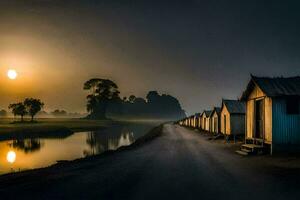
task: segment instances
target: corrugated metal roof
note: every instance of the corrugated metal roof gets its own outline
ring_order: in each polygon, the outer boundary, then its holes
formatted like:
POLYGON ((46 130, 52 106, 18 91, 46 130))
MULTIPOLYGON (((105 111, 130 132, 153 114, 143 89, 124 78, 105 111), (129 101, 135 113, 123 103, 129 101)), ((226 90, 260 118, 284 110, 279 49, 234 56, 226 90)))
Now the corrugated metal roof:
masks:
POLYGON ((251 76, 251 79, 248 85, 246 90, 243 94, 241 98, 242 100, 246 100, 248 96, 252 90, 254 85, 257 85, 266 95, 270 97, 285 96, 300 96, 300 76, 283 78, 284 77, 269 78, 271 77, 261 77, 251 76))
POLYGON ((206 116, 211 116, 209 115, 213 112, 210 110, 206 111, 204 111, 204 112, 206 116))
POLYGON ((219 107, 214 107, 213 111, 211 112, 210 117, 212 116, 215 111, 218 115, 221 113, 221 108, 219 107))
POLYGON ((221 112, 221 108, 219 107, 215 107, 214 110, 215 111, 219 114, 221 112))
POLYGON ((246 108, 245 103, 246 102, 242 102, 237 100, 227 100, 223 99, 223 103, 224 103, 229 113, 234 114, 245 114, 245 109, 246 111, 245 106, 246 108))
POLYGON ((200 113, 195 113, 195 116, 198 117, 202 114, 200 113))

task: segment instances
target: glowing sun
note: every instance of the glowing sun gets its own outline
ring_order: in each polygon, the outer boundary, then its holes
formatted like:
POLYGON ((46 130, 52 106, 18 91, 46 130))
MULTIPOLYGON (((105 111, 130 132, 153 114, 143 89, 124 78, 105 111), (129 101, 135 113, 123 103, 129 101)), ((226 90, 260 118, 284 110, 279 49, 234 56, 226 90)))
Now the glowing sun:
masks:
POLYGON ((17 78, 18 74, 17 74, 16 70, 11 69, 7 71, 7 75, 9 79, 13 80, 17 78))
POLYGON ((13 151, 9 151, 7 154, 7 161, 10 163, 14 163, 16 159, 16 153, 13 151))

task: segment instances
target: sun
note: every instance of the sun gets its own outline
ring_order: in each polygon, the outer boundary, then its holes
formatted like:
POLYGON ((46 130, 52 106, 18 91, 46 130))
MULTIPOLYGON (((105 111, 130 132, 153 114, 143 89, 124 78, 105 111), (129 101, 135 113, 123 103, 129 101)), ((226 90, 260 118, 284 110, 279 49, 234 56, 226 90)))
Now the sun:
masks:
POLYGON ((7 75, 9 79, 13 80, 17 78, 18 75, 16 71, 17 70, 11 69, 7 71, 7 75))
POLYGON ((16 153, 13 151, 9 151, 7 154, 7 161, 10 163, 14 163, 16 159, 16 153))

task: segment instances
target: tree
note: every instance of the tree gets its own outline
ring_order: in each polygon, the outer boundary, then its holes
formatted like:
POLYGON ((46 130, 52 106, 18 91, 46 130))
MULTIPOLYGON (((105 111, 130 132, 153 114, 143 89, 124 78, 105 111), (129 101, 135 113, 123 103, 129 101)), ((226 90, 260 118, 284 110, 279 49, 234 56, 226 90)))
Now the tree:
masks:
POLYGON ((103 80, 98 78, 94 78, 92 79, 91 79, 85 82, 84 85, 84 90, 92 90, 92 94, 95 94, 96 92, 96 88, 97 90, 98 84, 103 80))
POLYGON ((5 117, 7 115, 7 111, 3 109, 1 110, 0 111, 0 117, 5 117))
POLYGON ((137 98, 133 95, 130 95, 129 97, 129 101, 130 103, 134 103, 136 99, 137 98))
POLYGON ((106 114, 107 108, 109 103, 114 102, 119 102, 120 100, 118 86, 112 81, 108 79, 103 79, 93 78, 95 79, 91 79, 84 83, 84 90, 90 90, 91 93, 87 95, 87 111, 90 112, 89 118, 100 118, 104 119, 106 118, 106 114))
POLYGON ((27 97, 24 101, 24 104, 26 108, 27 112, 31 117, 31 121, 33 121, 34 116, 43 108, 44 104, 40 99, 28 98, 27 97))
POLYGON ((91 92, 91 94, 87 95, 87 111, 91 113, 94 113, 98 103, 96 89, 97 91, 98 86, 102 79, 96 78, 94 78, 89 80, 84 83, 84 90, 90 90, 91 92))
POLYGON ((160 96, 157 91, 149 91, 146 97, 148 102, 149 103, 153 103, 157 101, 160 97, 160 96))
POLYGON ((12 110, 12 112, 14 115, 14 117, 18 115, 22 116, 21 117, 21 121, 23 121, 23 118, 25 114, 26 116, 27 112, 25 105, 21 102, 17 103, 10 104, 8 108, 12 110))
POLYGON ((40 139, 32 138, 28 139, 21 139, 13 140, 12 144, 13 148, 15 148, 24 151, 26 154, 32 152, 40 150, 42 143, 41 144, 40 139))
POLYGON ((52 115, 57 116, 66 116, 67 114, 68 113, 64 110, 61 110, 57 109, 52 112, 51 113, 52 115))

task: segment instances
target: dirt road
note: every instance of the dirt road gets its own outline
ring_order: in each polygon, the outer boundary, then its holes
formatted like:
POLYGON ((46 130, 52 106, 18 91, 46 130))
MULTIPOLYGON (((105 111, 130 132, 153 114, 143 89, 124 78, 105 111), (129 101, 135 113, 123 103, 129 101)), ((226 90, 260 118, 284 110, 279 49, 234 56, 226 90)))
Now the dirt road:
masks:
POLYGON ((299 186, 299 176, 283 176, 274 169, 259 162, 262 158, 250 158, 237 155, 226 149, 226 145, 221 145, 210 141, 196 132, 175 125, 165 125, 162 136, 138 148, 129 151, 119 152, 112 155, 88 161, 78 162, 66 166, 35 171, 14 177, 6 176, 0 177, 0 194, 7 199, 21 198, 26 199, 157 199, 274 199, 296 199, 300 197, 299 186))

